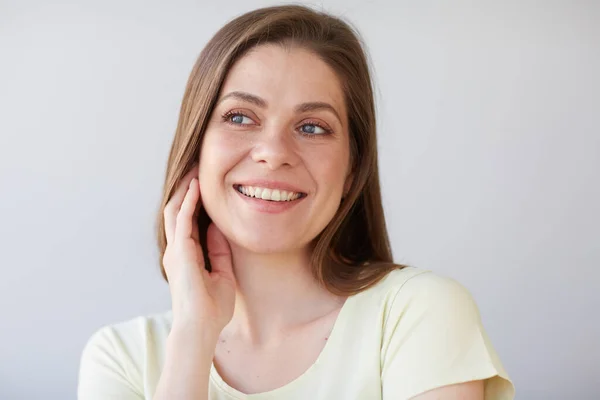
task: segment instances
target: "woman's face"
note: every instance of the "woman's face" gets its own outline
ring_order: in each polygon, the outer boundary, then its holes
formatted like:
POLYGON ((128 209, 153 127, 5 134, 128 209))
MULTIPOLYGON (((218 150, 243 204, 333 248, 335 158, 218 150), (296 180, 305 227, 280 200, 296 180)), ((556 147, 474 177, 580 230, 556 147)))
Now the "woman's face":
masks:
POLYGON ((339 79, 331 68, 312 52, 299 48, 285 49, 277 45, 261 45, 252 50, 234 64, 227 76, 206 130, 200 155, 199 178, 203 205, 213 221, 233 244, 257 253, 287 252, 305 248, 329 223, 338 209, 345 185, 349 184, 349 138, 344 98, 339 79))

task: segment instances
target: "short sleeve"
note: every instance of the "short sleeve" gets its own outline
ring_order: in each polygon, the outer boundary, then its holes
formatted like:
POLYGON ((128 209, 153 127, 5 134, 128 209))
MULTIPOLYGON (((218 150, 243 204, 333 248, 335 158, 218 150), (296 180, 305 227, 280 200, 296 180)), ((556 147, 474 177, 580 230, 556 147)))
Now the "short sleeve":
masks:
POLYGON ((430 273, 423 273, 413 277, 405 282, 398 288, 389 306, 385 321, 381 357, 382 391, 384 400, 409 399, 430 390, 444 386, 476 380, 485 380, 485 400, 508 400, 514 398, 514 388, 490 342, 481 322, 479 311, 470 293, 462 286, 453 280, 430 273))
POLYGON ((87 342, 81 355, 78 381, 77 396, 78 400, 144 400, 143 395, 133 382, 132 375, 135 375, 135 369, 132 369, 132 363, 128 358, 127 353, 118 337, 110 326, 106 326, 95 332, 87 342))

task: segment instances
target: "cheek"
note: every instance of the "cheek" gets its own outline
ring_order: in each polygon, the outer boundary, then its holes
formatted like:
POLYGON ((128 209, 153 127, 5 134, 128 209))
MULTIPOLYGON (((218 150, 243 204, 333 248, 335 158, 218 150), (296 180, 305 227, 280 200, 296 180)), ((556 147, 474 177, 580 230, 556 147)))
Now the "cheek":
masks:
POLYGON ((221 174, 235 162, 237 150, 235 150, 240 148, 229 140, 227 135, 218 131, 214 131, 212 132, 207 132, 201 147, 199 165, 202 172, 208 172, 212 175, 216 175, 221 174))
POLYGON ((311 165, 312 173, 319 185, 321 190, 332 196, 336 196, 342 193, 349 166, 349 156, 341 148, 334 151, 330 151, 325 154, 314 154, 310 161, 307 165, 311 165))
POLYGON ((230 184, 226 180, 227 175, 237 164, 243 155, 243 146, 232 141, 232 135, 228 135, 227 132, 222 132, 215 130, 206 133, 200 153, 199 166, 199 178, 203 201, 207 203, 207 207, 211 206, 216 207, 223 200, 224 190, 224 184, 230 184))

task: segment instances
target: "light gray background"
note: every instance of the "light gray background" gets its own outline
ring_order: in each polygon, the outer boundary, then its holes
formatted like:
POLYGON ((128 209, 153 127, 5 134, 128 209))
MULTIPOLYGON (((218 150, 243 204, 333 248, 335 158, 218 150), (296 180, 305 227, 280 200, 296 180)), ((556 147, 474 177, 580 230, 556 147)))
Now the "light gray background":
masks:
MULTIPOLYGON (((598 1, 513 1, 509 2, 339 1, 311 3, 352 20, 363 34, 370 52, 378 87, 380 161, 385 207, 396 260, 456 278, 471 290, 480 307, 485 326, 517 388, 517 399, 600 399, 597 381, 600 371, 599 330, 600 200, 600 7, 598 1)), ((0 241, 2 261, 0 284, 0 399, 74 399, 80 352, 89 336, 102 325, 170 308, 168 288, 160 278, 153 228, 167 156, 186 79, 199 52, 210 36, 232 16, 274 2, 229 0, 209 2, 190 1, 0 2, 0 241)))

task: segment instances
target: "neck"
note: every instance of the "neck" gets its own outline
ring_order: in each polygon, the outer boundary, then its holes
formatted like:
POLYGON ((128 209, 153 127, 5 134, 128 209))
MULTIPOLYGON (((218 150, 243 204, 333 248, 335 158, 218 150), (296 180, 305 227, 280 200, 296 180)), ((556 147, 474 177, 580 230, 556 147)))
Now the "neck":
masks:
POLYGON ((307 324, 331 312, 342 304, 343 300, 329 292, 313 278, 310 268, 310 252, 306 250, 299 250, 292 253, 280 253, 258 254, 232 245, 232 257, 237 286, 235 309, 232 320, 226 329, 231 333, 240 335, 253 342, 264 342, 277 339, 293 328, 307 324))

